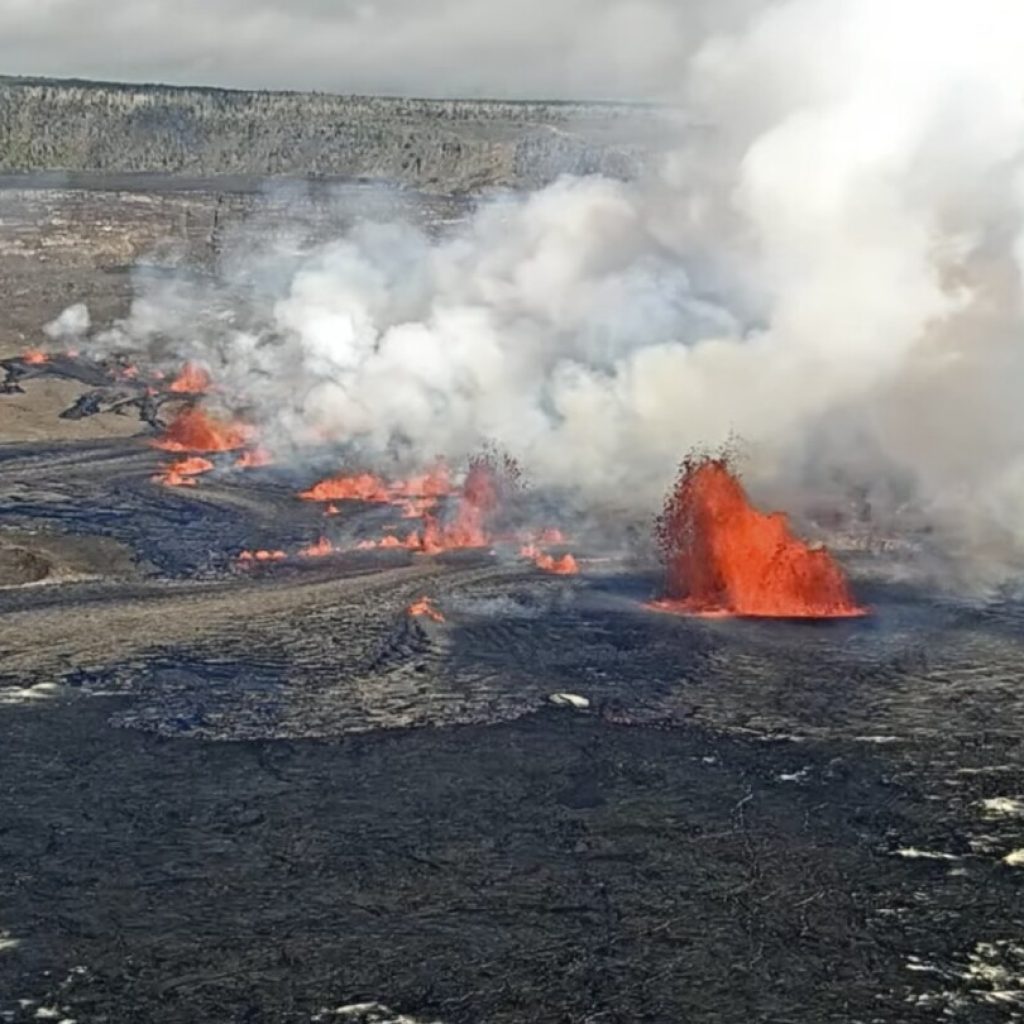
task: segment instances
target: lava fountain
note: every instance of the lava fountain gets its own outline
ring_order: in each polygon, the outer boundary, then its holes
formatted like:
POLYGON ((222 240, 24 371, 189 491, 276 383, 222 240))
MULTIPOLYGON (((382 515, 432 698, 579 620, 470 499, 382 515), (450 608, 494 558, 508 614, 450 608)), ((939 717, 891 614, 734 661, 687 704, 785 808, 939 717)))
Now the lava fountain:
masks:
POLYGON ((657 524, 657 534, 667 569, 665 596, 652 607, 691 614, 783 618, 844 618, 867 614, 854 599, 842 570, 825 548, 813 548, 793 535, 787 517, 779 512, 765 514, 754 508, 726 458, 687 458, 657 524))
POLYGON ((441 623, 445 622, 445 616, 438 610, 434 606, 432 601, 427 597, 422 598, 410 604, 406 610, 409 615, 413 617, 426 617, 436 622, 441 623))
POLYGON ((168 390, 175 393, 192 394, 205 393, 212 386, 212 380, 209 373, 204 367, 189 361, 174 380, 170 383, 168 390))
POLYGON ((199 408, 187 407, 178 414, 161 437, 151 442, 155 447, 174 452, 208 452, 227 451, 243 448, 253 440, 253 430, 244 424, 222 421, 209 416, 199 408))
POLYGON ((198 456, 192 456, 177 461, 163 468, 161 472, 153 476, 151 480, 171 487, 192 486, 196 485, 195 477, 211 471, 215 468, 213 462, 198 456))

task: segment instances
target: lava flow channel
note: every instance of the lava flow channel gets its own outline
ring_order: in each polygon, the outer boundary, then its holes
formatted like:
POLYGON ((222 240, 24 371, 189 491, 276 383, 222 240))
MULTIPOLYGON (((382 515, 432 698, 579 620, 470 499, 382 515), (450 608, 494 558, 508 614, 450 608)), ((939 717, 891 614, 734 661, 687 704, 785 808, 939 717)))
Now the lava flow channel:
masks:
POLYGON ((656 609, 694 614, 782 618, 836 618, 863 616, 867 611, 855 602, 843 572, 825 548, 814 549, 794 536, 784 513, 762 513, 751 505, 745 491, 724 458, 704 458, 684 461, 675 490, 670 494, 658 522, 658 536, 667 568, 665 596, 652 604, 656 609))

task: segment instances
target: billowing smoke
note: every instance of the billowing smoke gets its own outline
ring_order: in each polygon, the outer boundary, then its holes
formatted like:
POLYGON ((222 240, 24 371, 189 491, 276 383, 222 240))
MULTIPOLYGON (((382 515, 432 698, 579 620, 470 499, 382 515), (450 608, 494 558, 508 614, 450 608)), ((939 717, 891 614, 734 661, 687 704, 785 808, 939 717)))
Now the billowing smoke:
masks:
POLYGON ((1007 0, 790 0, 765 8, 738 33, 709 38, 682 74, 694 113, 715 130, 680 140, 676 154, 641 182, 567 178, 536 194, 486 202, 459 231, 438 240, 402 223, 360 222, 342 239, 304 254, 272 254, 235 264, 222 294, 145 294, 123 330, 137 339, 178 338, 177 355, 205 357, 238 403, 251 403, 271 443, 297 445, 328 437, 353 442, 366 458, 456 456, 490 438, 518 456, 538 483, 564 486, 588 498, 653 510, 682 452, 738 433, 755 453, 747 474, 764 492, 855 488, 880 517, 914 513, 972 556, 1005 566, 1024 541, 1024 410, 1018 397, 1024 369, 1021 305, 1024 109, 1024 8, 1007 0), (244 311, 236 296, 245 285, 252 296, 244 311), (199 306, 216 313, 200 325, 199 306))

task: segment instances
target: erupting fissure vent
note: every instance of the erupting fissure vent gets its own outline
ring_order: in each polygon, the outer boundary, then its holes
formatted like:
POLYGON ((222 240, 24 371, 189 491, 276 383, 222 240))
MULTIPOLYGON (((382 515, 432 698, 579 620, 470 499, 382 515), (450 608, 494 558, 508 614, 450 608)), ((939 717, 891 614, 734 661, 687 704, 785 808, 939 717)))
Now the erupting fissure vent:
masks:
POLYGON ((794 536, 784 513, 761 513, 752 505, 726 457, 687 458, 656 526, 667 570, 665 594, 653 607, 692 614, 790 618, 858 617, 866 612, 853 598, 843 572, 826 549, 811 547, 794 536))
POLYGON ((169 425, 161 437, 152 442, 155 447, 174 452, 208 452, 229 451, 245 447, 253 439, 253 430, 245 424, 221 421, 205 413, 201 408, 187 407, 181 411, 169 425))
POLYGON ((188 393, 197 394, 206 392, 211 386, 212 380, 208 371, 203 367, 195 363, 188 362, 168 387, 169 391, 177 393, 188 393))
POLYGON ((169 486, 175 487, 196 485, 195 476, 214 470, 214 464, 205 458, 198 456, 191 456, 172 463, 167 466, 159 473, 152 477, 153 481, 169 486))

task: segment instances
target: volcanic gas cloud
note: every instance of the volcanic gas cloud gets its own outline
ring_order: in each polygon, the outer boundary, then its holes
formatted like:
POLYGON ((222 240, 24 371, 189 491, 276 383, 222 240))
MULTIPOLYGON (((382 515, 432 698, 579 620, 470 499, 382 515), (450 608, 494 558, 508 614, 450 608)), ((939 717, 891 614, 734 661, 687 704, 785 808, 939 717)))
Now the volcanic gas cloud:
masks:
POLYGON ((788 618, 824 618, 861 616, 866 612, 853 598, 842 570, 824 548, 814 549, 794 536, 784 513, 765 514, 754 508, 726 458, 688 458, 682 465, 678 482, 667 499, 656 529, 668 572, 664 598, 653 605, 659 609, 693 614, 788 618))

